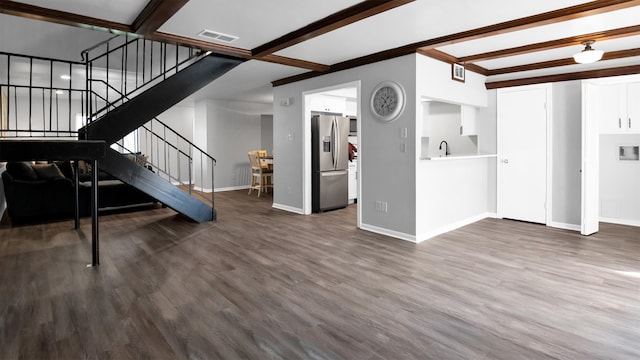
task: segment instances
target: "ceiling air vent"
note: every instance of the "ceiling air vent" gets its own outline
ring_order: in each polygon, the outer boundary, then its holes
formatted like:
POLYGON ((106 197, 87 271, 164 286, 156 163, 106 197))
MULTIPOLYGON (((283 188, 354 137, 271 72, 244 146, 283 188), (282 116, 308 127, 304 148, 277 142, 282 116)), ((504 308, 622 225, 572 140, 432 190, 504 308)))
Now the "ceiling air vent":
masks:
POLYGON ((236 36, 221 33, 205 29, 198 33, 199 36, 210 39, 216 41, 227 43, 231 43, 238 39, 238 37, 236 36))

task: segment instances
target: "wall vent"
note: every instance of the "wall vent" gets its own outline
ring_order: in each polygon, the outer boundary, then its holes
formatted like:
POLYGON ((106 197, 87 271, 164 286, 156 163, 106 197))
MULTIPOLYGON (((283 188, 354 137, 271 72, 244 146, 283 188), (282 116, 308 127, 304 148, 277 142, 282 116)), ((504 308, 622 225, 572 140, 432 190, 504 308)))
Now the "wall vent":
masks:
POLYGON ((205 29, 198 33, 198 37, 199 36, 210 39, 216 41, 227 43, 231 43, 238 39, 239 37, 209 30, 205 29))

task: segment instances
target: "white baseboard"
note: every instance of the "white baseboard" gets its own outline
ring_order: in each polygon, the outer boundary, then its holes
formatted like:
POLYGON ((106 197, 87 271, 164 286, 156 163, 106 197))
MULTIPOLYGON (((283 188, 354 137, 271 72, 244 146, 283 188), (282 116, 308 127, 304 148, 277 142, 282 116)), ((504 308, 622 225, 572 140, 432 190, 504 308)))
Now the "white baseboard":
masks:
POLYGON ((299 208, 297 208, 286 205, 274 203, 272 205, 273 208, 286 211, 303 215, 305 215, 303 209, 299 208))
POLYGON ((491 218, 500 219, 500 218, 497 213, 493 212, 488 212, 485 217, 487 218, 491 218))
POLYGON ((493 213, 482 213, 444 226, 426 233, 421 234, 417 236, 417 242, 419 243, 445 233, 449 232, 478 221, 490 217, 498 217, 493 213))
POLYGON ((580 225, 564 223, 554 222, 550 222, 552 223, 547 224, 547 226, 555 228, 565 229, 568 230, 576 231, 580 232, 581 231, 581 227, 580 225))
POLYGON ((250 185, 242 185, 238 186, 226 187, 219 188, 215 188, 215 192, 236 191, 234 190, 244 190, 249 189, 250 185))
POLYGON ((416 243, 416 237, 412 235, 391 230, 375 226, 362 223, 360 229, 380 234, 414 243, 416 243))
POLYGON ((640 227, 640 221, 636 220, 618 219, 610 218, 600 217, 599 221, 601 222, 610 223, 629 226, 640 227))

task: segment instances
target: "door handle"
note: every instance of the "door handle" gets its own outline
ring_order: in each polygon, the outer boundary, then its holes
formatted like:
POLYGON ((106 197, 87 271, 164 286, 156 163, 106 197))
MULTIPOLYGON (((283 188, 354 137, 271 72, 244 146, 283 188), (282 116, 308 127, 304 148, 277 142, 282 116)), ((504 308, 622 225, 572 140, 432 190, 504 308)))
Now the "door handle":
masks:
POLYGON ((619 128, 621 128, 621 118, 619 118, 619 128))
POLYGON ((632 126, 631 123, 631 118, 628 118, 628 127, 630 130, 632 126))
POLYGON ((509 162, 509 160, 507 159, 503 159, 503 163, 508 164, 509 162))

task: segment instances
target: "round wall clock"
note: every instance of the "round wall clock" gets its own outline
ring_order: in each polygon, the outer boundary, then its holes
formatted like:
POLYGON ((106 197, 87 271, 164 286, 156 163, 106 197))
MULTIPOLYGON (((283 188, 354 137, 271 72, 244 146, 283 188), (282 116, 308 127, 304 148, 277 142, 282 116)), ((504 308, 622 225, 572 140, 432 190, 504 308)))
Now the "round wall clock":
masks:
POLYGON ((390 81, 386 81, 377 85, 372 93, 370 106, 372 112, 377 119, 384 122, 389 122, 394 120, 403 112, 405 104, 405 94, 403 88, 397 83, 390 81))

